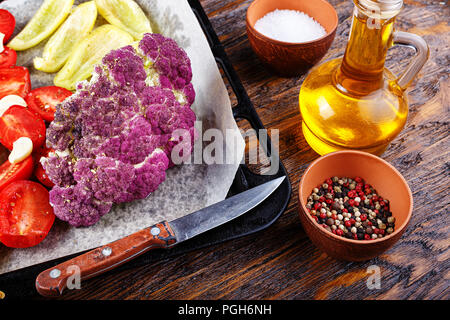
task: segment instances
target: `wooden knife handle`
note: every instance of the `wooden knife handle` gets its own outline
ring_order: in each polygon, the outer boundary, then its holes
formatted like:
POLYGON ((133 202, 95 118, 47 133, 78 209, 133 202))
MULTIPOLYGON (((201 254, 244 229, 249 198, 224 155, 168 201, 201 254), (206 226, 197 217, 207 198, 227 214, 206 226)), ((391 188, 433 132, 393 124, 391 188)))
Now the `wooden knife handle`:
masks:
POLYGON ((39 293, 44 296, 57 296, 62 294, 63 290, 67 287, 69 278, 73 283, 76 276, 81 281, 95 276, 112 269, 130 260, 151 249, 160 248, 166 248, 176 242, 176 236, 166 220, 148 228, 142 230, 104 246, 100 247, 81 255, 40 273, 36 279, 36 288, 39 293))

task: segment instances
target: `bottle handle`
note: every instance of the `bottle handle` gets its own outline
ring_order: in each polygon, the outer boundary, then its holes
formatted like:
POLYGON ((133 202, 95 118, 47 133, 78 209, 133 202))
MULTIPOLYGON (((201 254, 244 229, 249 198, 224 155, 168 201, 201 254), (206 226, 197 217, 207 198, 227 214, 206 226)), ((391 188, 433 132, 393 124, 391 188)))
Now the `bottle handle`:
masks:
POLYGON ((401 76, 396 81, 398 85, 402 90, 406 90, 407 87, 409 87, 412 81, 422 68, 429 56, 429 48, 427 44, 423 38, 415 34, 399 31, 395 31, 393 37, 393 43, 401 45, 412 46, 416 51, 416 55, 401 76))

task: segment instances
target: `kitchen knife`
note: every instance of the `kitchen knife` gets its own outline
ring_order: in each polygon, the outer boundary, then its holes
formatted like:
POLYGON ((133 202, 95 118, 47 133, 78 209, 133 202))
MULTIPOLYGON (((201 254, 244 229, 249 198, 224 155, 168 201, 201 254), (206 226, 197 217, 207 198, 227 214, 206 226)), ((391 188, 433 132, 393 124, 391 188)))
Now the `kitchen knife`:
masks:
POLYGON ((42 296, 57 296, 62 294, 63 290, 67 287, 69 279, 79 276, 80 281, 93 277, 112 269, 136 257, 149 250, 159 248, 169 248, 179 243, 189 239, 232 220, 254 208, 272 194, 284 180, 284 176, 253 188, 229 198, 205 208, 169 222, 165 221, 161 222, 106 245, 97 248, 40 273, 36 280, 36 289, 42 296), (79 272, 77 276, 74 272, 79 272))

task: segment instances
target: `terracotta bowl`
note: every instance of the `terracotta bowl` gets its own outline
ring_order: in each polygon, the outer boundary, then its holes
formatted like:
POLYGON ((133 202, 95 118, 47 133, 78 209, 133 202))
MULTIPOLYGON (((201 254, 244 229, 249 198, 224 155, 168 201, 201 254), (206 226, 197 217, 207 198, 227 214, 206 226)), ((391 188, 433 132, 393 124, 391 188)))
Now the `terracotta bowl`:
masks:
POLYGON ((299 189, 299 211, 301 222, 306 233, 315 245, 330 256, 340 260, 355 261, 363 261, 376 257, 392 246, 401 236, 405 230, 412 214, 413 200, 411 192, 407 183, 400 173, 391 165, 382 159, 369 153, 357 151, 338 151, 321 157, 314 161, 306 170, 300 182, 299 189), (333 176, 353 178, 359 176, 376 189, 378 194, 390 201, 390 208, 395 219, 395 229, 393 233, 385 237, 373 240, 354 240, 338 236, 326 230, 314 220, 308 212, 306 207, 307 199, 314 188, 321 184, 328 178, 333 176))
POLYGON ((252 2, 247 11, 246 26, 248 38, 251 46, 255 53, 266 66, 278 75, 287 77, 299 75, 305 72, 319 61, 326 53, 334 39, 336 30, 338 23, 338 17, 334 7, 324 0, 256 0, 252 2), (260 33, 254 29, 255 22, 274 9, 287 9, 300 11, 307 14, 321 24, 325 29, 327 34, 321 38, 309 42, 299 43, 292 43, 275 40, 260 33))

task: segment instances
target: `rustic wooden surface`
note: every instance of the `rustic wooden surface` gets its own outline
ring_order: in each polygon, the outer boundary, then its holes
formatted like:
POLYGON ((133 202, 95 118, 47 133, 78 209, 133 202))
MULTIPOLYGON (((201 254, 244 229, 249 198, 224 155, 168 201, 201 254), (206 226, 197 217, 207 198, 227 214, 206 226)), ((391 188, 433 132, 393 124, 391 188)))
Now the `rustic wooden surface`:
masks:
MULTIPOLYGON (((410 113, 406 127, 382 156, 396 167, 406 178, 412 190, 415 202, 413 216, 405 233, 399 242, 382 256, 364 263, 349 263, 333 260, 313 246, 302 230, 297 213, 297 185, 307 165, 319 156, 306 145, 299 126, 301 119, 297 104, 297 95, 304 77, 286 79, 276 77, 265 70, 249 46, 245 30, 245 16, 250 0, 203 0, 202 3, 234 66, 266 127, 280 130, 280 157, 288 170, 293 187, 293 196, 286 212, 268 229, 252 235, 137 268, 111 272, 103 276, 82 282, 82 290, 74 290, 65 294, 62 299, 315 299, 450 299, 449 187, 450 159, 449 155, 450 49, 449 4, 433 0, 408 0, 397 21, 397 29, 413 32, 423 36, 431 47, 430 58, 409 93, 410 113), (366 272, 371 264, 381 268, 381 289, 369 290, 366 283, 370 274, 366 272)), ((340 22, 335 40, 325 59, 342 55, 346 44, 353 5, 350 1, 333 0, 333 4, 338 12, 340 22)), ((401 72, 414 52, 404 48, 393 48, 389 54, 389 65, 396 72, 401 72)))

